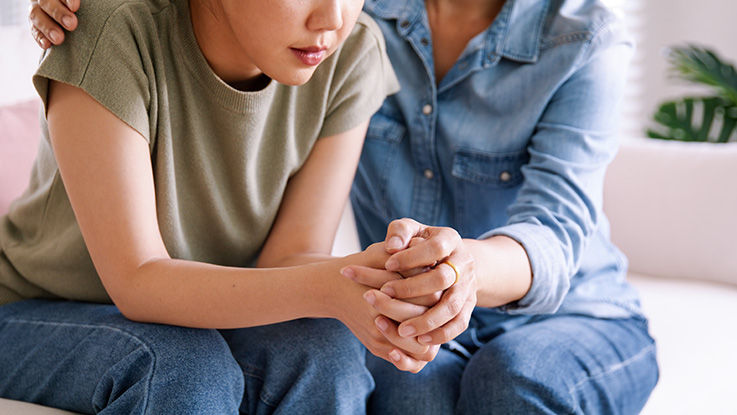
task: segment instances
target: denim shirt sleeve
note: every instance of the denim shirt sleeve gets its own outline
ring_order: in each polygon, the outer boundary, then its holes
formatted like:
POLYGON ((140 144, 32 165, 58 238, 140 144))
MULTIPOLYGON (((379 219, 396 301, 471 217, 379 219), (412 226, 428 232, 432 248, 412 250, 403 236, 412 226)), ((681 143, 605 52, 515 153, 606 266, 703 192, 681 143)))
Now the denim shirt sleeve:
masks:
POLYGON ((511 314, 532 314, 553 313, 557 311, 569 290, 572 278, 578 269, 583 252, 596 229, 601 215, 603 184, 605 169, 617 151, 617 116, 627 67, 632 51, 632 46, 618 26, 608 25, 597 31, 585 45, 571 74, 556 91, 538 122, 528 148, 531 160, 522 169, 524 181, 515 201, 509 208, 509 220, 507 224, 481 235, 481 239, 503 234, 518 241, 526 249, 533 275, 531 289, 522 299, 502 307, 511 314))

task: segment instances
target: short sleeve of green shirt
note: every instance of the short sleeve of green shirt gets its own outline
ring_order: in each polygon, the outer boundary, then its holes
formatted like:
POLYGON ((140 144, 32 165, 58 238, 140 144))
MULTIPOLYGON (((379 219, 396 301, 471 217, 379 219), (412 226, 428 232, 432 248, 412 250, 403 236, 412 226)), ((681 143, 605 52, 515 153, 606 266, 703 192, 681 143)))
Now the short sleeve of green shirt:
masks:
POLYGON ((379 109, 386 96, 396 93, 399 89, 399 84, 386 54, 383 36, 377 24, 369 17, 362 13, 357 22, 353 34, 339 51, 340 55, 337 59, 327 112, 320 137, 330 136, 349 130, 364 121, 379 109))
POLYGON ((126 3, 98 1, 93 6, 80 8, 79 17, 80 25, 76 31, 67 33, 68 38, 64 44, 50 48, 45 54, 33 78, 34 84, 46 109, 48 104, 48 87, 51 79, 80 88, 143 136, 147 141, 151 141, 149 109, 151 105, 151 91, 154 86, 147 73, 152 60, 151 52, 157 49, 144 44, 157 39, 155 25, 151 15, 151 9, 142 3, 126 3))

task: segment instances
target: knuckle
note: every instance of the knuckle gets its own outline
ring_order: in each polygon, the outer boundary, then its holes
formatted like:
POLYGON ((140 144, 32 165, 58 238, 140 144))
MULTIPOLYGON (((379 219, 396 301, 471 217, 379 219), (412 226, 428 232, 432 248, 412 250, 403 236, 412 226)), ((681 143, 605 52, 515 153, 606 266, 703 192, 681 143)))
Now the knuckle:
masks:
POLYGON ((462 311, 465 302, 456 296, 450 296, 447 301, 446 306, 447 311, 454 316, 458 314, 462 311))
POLYGON ((449 325, 446 327, 444 327, 440 329, 440 335, 442 338, 444 342, 446 342, 452 340, 455 336, 455 332, 452 327, 453 326, 449 325))
POLYGON ((445 249, 445 243, 442 238, 436 238, 429 239, 429 245, 432 252, 435 257, 444 257, 445 249))
POLYGON ((436 273, 438 282, 443 288, 447 288, 451 286, 455 280, 455 274, 453 270, 448 266, 436 267, 437 272, 436 273))
POLYGON ((438 291, 430 295, 430 299, 433 303, 437 303, 441 298, 442 296, 442 292, 440 291, 438 291))
POLYGON ((433 328, 437 327, 437 320, 433 317, 430 316, 426 318, 424 326, 426 327, 433 328))

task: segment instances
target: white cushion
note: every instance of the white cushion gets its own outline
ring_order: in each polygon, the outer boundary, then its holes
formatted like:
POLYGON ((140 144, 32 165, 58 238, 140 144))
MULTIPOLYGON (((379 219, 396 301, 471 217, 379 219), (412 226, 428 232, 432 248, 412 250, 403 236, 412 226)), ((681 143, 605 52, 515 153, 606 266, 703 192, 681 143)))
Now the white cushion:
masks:
POLYGON ((74 415, 74 413, 57 409, 42 406, 28 403, 11 400, 0 398, 0 414, 27 415, 74 415))
POLYGON ((737 315, 737 287, 720 284, 683 280, 678 281, 656 277, 630 274, 629 279, 640 291, 644 312, 649 317, 651 334, 656 341, 660 371, 660 380, 643 411, 642 415, 713 414, 737 414, 737 401, 734 397, 737 386, 737 325, 734 320, 737 315))
POLYGON ((629 258, 631 271, 654 276, 699 279, 737 284, 737 143, 726 144, 673 142, 649 139, 629 139, 623 141, 619 153, 608 170, 604 195, 604 208, 612 225, 612 239, 629 258))

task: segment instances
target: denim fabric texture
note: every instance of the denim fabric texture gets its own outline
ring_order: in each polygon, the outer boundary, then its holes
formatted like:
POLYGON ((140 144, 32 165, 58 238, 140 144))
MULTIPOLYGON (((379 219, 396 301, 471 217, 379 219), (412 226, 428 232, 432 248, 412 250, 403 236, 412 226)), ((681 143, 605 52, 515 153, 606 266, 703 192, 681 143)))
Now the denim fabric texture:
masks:
POLYGON ((610 242, 608 222, 602 211, 602 191, 605 168, 617 152, 617 112, 633 47, 613 14, 598 1, 508 0, 492 25, 470 41, 456 63, 438 84, 434 76, 431 36, 423 0, 367 1, 365 9, 377 20, 385 36, 388 53, 400 82, 401 92, 389 97, 372 119, 351 196, 362 246, 384 239, 389 221, 406 216, 429 225, 454 227, 464 238, 483 238, 505 234, 521 243, 529 255, 534 277, 531 290, 525 297, 505 308, 511 314, 569 313, 611 318, 625 318, 641 315, 638 295, 626 281, 626 257, 610 242))
POLYGON ((520 301, 499 308, 476 308, 465 333, 442 347, 437 357, 417 375, 401 372, 386 362, 369 355, 367 363, 377 385, 368 406, 371 414, 634 414, 641 410, 660 376, 654 347, 635 289, 626 282, 627 258, 610 242, 608 222, 601 209, 605 169, 617 151, 617 115, 633 46, 616 16, 599 1, 533 0, 507 0, 490 28, 474 37, 442 80, 435 79, 431 35, 424 0, 367 0, 365 8, 381 26, 402 90, 388 98, 371 121, 351 197, 362 246, 384 239, 387 225, 396 218, 409 217, 428 225, 453 227, 465 238, 484 238, 506 234, 525 246, 533 272, 532 288, 520 301))
POLYGON ((655 345, 648 333, 646 321, 638 318, 622 319, 606 319, 576 315, 543 315, 531 317, 519 316, 499 322, 494 310, 477 310, 468 330, 457 341, 456 348, 442 347, 436 358, 417 375, 396 370, 392 364, 372 356, 367 357, 367 365, 376 379, 376 389, 369 403, 369 413, 379 415, 510 414, 530 415, 535 414, 637 414, 642 409, 658 379, 655 345))
POLYGON ((362 414, 366 412, 366 402, 375 384, 365 365, 365 349, 349 330, 334 319, 303 319, 261 327, 233 330, 208 330, 132 322, 122 316, 115 306, 65 301, 25 300, 0 307, 0 396, 85 413, 116 414, 183 414, 202 415, 296 413, 362 414))

